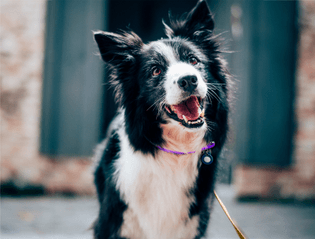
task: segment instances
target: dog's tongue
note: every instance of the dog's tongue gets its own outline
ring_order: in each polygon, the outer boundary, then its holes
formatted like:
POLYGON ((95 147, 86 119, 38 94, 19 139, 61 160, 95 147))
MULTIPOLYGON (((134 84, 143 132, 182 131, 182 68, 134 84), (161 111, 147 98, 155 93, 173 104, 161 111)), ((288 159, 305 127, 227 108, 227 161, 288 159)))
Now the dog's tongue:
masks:
POLYGON ((196 120, 199 118, 199 114, 198 110, 199 108, 199 104, 198 100, 196 96, 191 96, 190 98, 183 102, 177 105, 173 105, 173 106, 176 110, 176 113, 179 119, 183 119, 183 114, 189 120, 196 120))

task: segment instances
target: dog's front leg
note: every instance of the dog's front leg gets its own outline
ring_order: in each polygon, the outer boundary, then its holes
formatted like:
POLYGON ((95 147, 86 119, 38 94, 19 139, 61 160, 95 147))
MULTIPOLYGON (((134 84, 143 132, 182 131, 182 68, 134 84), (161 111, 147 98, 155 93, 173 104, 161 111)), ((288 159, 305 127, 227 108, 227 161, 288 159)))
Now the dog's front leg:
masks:
POLYGON ((121 238, 119 235, 120 228, 122 224, 123 220, 123 213, 127 207, 125 203, 121 200, 118 193, 112 185, 107 185, 104 195, 104 198, 100 206, 100 211, 99 216, 95 224, 94 229, 94 239, 125 239, 127 238, 121 238))

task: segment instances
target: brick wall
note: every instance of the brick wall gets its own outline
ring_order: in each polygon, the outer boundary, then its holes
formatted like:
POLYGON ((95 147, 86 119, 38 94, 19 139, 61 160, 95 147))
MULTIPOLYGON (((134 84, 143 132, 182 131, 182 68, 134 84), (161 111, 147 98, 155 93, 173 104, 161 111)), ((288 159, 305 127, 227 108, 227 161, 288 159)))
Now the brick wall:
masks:
POLYGON ((315 46, 315 1, 301 0, 300 5, 299 28, 300 34, 298 54, 298 66, 296 78, 296 94, 295 113, 297 127, 295 132, 294 145, 293 163, 291 167, 286 169, 276 168, 261 168, 245 166, 238 166, 235 171, 234 177, 238 198, 249 197, 278 198, 292 198, 302 200, 315 200, 315 46))
POLYGON ((28 1, 14 0, 1 0, 0 4, 1 29, 0 33, 1 45, 0 51, 1 57, 1 113, 0 117, 1 123, 1 156, 0 179, 2 185, 9 183, 20 189, 31 186, 43 186, 47 192, 72 192, 84 194, 90 194, 94 192, 94 188, 92 184, 92 176, 90 168, 90 160, 73 158, 62 159, 48 158, 39 154, 39 144, 41 109, 42 78, 44 49, 45 13, 46 4, 45 0, 28 1))

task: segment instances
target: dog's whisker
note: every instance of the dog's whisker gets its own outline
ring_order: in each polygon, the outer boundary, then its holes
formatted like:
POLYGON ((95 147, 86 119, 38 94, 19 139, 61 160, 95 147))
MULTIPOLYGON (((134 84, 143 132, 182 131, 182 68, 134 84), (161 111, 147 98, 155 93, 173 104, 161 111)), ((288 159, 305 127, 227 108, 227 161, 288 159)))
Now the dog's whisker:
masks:
POLYGON ((213 91, 211 91, 213 96, 219 101, 221 101, 220 97, 218 95, 215 91, 211 90, 213 91))
POLYGON ((209 90, 208 89, 207 96, 208 98, 211 103, 212 103, 212 98, 216 99, 218 102, 219 100, 213 93, 213 91, 209 90))
POLYGON ((207 94, 208 92, 210 96, 210 99, 212 97, 216 99, 217 101, 222 102, 222 101, 218 94, 212 89, 208 88, 207 94))
POLYGON ((147 107, 147 111, 151 109, 153 107, 157 109, 158 110, 159 109, 158 106, 160 106, 162 110, 161 104, 164 100, 165 96, 165 92, 161 97, 156 100, 148 109, 147 107))
POLYGON ((206 84, 211 86, 212 85, 226 85, 226 83, 220 83, 217 82, 213 83, 206 83, 206 84))
POLYGON ((223 89, 220 87, 222 85, 216 85, 210 84, 208 85, 207 85, 209 89, 212 89, 220 91, 223 89))
POLYGON ((209 104, 212 104, 212 100, 209 92, 207 92, 206 96, 207 100, 211 103, 209 104))

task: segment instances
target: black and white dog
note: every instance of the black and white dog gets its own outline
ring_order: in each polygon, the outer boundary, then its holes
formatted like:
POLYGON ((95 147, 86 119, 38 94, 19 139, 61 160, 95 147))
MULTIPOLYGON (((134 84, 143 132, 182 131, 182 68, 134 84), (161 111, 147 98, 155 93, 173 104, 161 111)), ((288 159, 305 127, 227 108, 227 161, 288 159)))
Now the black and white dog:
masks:
POLYGON ((209 213, 212 201, 216 167, 219 154, 226 138, 228 111, 227 89, 228 75, 224 62, 220 57, 219 45, 213 32, 214 23, 206 1, 200 0, 192 11, 179 20, 172 20, 169 26, 165 25, 167 38, 145 44, 134 32, 124 32, 120 34, 98 31, 95 36, 102 58, 108 65, 111 79, 116 91, 116 98, 121 107, 116 117, 109 128, 107 138, 99 145, 95 157, 99 160, 95 173, 95 180, 100 206, 98 218, 94 226, 94 236, 98 239, 117 238, 140 239, 184 239, 201 238, 205 234, 209 219, 209 213), (207 155, 207 160, 201 160, 207 155))

